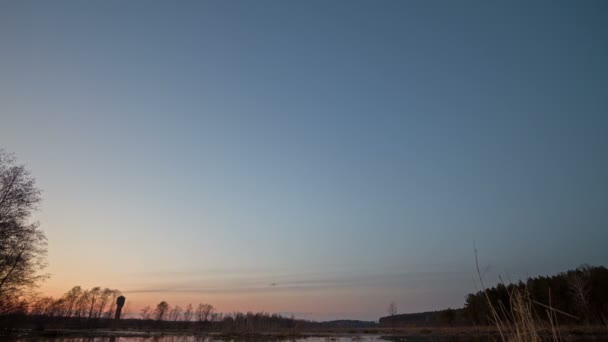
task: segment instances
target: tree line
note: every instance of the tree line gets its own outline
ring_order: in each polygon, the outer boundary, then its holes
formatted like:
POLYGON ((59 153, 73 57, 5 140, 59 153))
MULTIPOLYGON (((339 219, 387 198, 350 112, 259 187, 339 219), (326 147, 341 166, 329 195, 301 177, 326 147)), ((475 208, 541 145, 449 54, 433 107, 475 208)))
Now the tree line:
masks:
POLYGON ((244 313, 240 312, 228 313, 217 312, 214 306, 209 304, 201 303, 196 306, 190 304, 183 308, 178 305, 172 306, 165 301, 162 301, 154 307, 148 306, 143 307, 140 311, 140 319, 138 324, 143 324, 149 326, 169 328, 185 328, 214 331, 233 332, 254 332, 293 329, 302 326, 308 322, 302 320, 298 320, 293 317, 286 317, 278 314, 272 313, 259 312, 255 313, 251 312, 244 313))
POLYGON ((49 329, 95 329, 99 328, 132 329, 143 331, 159 330, 172 331, 184 330, 197 331, 210 331, 230 333, 248 333, 284 330, 294 330, 305 325, 309 327, 316 323, 275 314, 261 312, 255 313, 251 312, 243 313, 239 312, 225 313, 217 312, 213 305, 204 303, 196 305, 189 304, 183 308, 178 305, 171 305, 166 301, 162 301, 155 306, 147 305, 137 312, 130 312, 127 304, 123 309, 123 318, 117 321, 113 318, 116 307, 116 298, 122 294, 119 290, 96 287, 88 290, 76 285, 59 298, 47 297, 29 298, 20 309, 0 316, 0 329, 15 328, 43 331, 49 329))
POLYGON ((553 276, 542 276, 530 278, 525 281, 509 284, 500 283, 495 286, 476 293, 469 294, 466 298, 463 314, 474 324, 492 324, 492 316, 491 311, 493 307, 501 318, 509 318, 504 314, 512 311, 513 302, 512 298, 514 293, 523 294, 531 305, 534 315, 540 319, 548 321, 550 317, 547 312, 555 314, 559 322, 566 324, 599 324, 604 325, 608 323, 608 269, 603 266, 592 266, 584 265, 574 270, 570 270, 553 276))
POLYGON ((83 289, 79 286, 75 286, 58 299, 46 296, 32 299, 26 308, 24 308, 24 313, 35 316, 76 318, 97 319, 104 318, 108 319, 113 317, 116 309, 116 298, 122 294, 119 290, 115 289, 96 287, 89 289, 83 289))
POLYGON ((608 269, 603 266, 592 266, 584 265, 574 269, 551 276, 543 276, 533 277, 526 280, 508 284, 501 282, 494 286, 475 293, 468 294, 463 308, 455 309, 450 308, 438 311, 404 314, 394 314, 395 310, 389 310, 389 316, 383 317, 379 320, 380 325, 385 327, 418 326, 438 326, 495 325, 497 319, 503 321, 513 320, 513 312, 519 309, 516 299, 522 299, 528 306, 537 321, 549 323, 552 318, 560 324, 593 325, 604 325, 608 323, 608 269))
POLYGON ((195 307, 189 303, 184 309, 178 305, 172 306, 165 301, 162 301, 153 308, 149 305, 144 307, 140 310, 140 318, 143 320, 150 320, 175 322, 179 321, 188 322, 194 321, 201 322, 208 322, 221 320, 222 314, 215 312, 215 308, 211 305, 202 303, 195 307))

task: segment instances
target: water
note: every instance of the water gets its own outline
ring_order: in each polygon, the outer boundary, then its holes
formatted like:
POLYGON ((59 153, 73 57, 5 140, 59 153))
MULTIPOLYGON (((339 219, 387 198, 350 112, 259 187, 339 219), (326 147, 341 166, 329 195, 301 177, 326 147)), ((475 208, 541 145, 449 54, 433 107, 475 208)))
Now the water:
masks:
POLYGON ((28 337, 12 338, 5 341, 9 342, 255 342, 262 341, 285 342, 349 342, 353 341, 360 342, 369 342, 374 341, 378 342, 385 341, 398 341, 394 339, 386 339, 379 336, 354 336, 318 337, 288 338, 258 337, 259 338, 219 338, 205 337, 183 336, 167 336, 145 337, 105 337, 71 338, 63 337, 59 338, 39 337, 28 337))
POLYGON ((401 342, 419 342, 426 341, 441 342, 482 341, 479 339, 461 339, 435 336, 431 338, 430 336, 408 337, 398 337, 374 335, 357 335, 322 337, 311 337, 289 338, 274 337, 224 338, 209 337, 189 336, 166 336, 140 337, 41 337, 13 337, 4 339, 0 336, 0 341, 15 342, 259 342, 263 341, 280 342, 380 342, 384 341, 401 342))

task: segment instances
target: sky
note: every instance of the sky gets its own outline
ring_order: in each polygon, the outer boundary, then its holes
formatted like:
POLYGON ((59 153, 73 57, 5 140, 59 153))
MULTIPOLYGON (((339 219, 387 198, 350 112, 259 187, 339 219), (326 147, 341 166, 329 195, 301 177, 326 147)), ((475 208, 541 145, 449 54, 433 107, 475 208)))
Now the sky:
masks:
POLYGON ((487 283, 556 273, 585 264, 608 264, 608 21, 608 1, 596 1, 8 1, 0 0, 0 146, 27 165, 42 191, 43 202, 35 217, 47 233, 50 278, 39 289, 42 293, 59 296, 74 285, 119 288, 133 311, 166 299, 170 304, 211 303, 221 312, 244 311, 277 312, 315 320, 342 318, 374 320, 386 314, 388 304, 395 300, 401 313, 463 306, 466 294, 479 290, 475 266, 475 247, 487 283))

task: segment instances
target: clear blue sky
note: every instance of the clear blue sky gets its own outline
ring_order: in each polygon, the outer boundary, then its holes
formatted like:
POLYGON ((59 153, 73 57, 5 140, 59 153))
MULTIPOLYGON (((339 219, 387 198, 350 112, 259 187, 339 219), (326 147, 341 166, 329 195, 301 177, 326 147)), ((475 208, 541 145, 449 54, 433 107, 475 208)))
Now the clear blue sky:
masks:
POLYGON ((584 263, 607 264, 608 252, 608 1, 179 1, 0 1, 0 145, 26 163, 44 190, 44 203, 38 216, 48 235, 51 278, 42 290, 59 294, 74 284, 119 287, 136 306, 166 299, 171 303, 209 301, 221 311, 250 310, 293 312, 302 317, 320 319, 339 317, 377 319, 394 299, 402 312, 462 306, 465 294, 475 290, 473 245, 477 244, 489 283, 501 275, 513 278, 558 272, 584 263))

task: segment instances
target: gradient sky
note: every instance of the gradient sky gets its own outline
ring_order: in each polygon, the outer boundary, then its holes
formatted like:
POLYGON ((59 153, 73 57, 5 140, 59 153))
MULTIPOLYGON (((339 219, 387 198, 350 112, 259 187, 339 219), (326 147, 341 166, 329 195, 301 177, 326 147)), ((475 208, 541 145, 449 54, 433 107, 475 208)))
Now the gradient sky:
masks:
POLYGON ((308 319, 350 318, 375 319, 385 314, 388 303, 395 299, 401 313, 461 306, 467 293, 477 290, 473 246, 478 247, 487 282, 558 272, 584 264, 608 264, 608 1, 178 1, 0 1, 0 145, 26 163, 44 192, 39 218, 49 238, 49 279, 40 290, 57 296, 73 285, 121 288, 134 309, 165 299, 171 304, 210 302, 220 311, 251 310, 291 313, 308 319))

